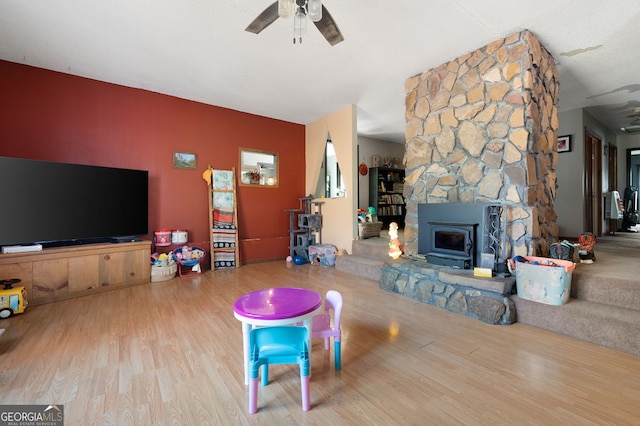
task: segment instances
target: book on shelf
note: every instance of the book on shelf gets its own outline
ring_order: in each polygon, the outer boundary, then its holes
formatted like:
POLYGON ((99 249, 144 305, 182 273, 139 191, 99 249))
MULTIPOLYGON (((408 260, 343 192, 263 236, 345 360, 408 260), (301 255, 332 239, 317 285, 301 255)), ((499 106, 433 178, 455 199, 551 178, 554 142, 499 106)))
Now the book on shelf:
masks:
POLYGON ((399 216, 403 215, 403 206, 401 205, 391 205, 387 206, 380 206, 378 209, 378 216, 399 216))
POLYGON ((404 204, 404 200, 402 195, 398 194, 380 194, 378 197, 378 203, 381 204, 387 204, 391 205, 398 204, 404 204))

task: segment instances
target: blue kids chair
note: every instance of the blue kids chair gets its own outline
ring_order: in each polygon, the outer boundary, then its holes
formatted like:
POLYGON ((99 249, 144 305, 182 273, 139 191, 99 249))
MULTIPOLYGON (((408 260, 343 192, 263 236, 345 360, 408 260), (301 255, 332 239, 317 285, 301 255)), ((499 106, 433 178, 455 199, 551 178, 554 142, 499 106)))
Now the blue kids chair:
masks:
POLYGON ((330 338, 334 337, 334 362, 336 371, 341 369, 341 333, 340 320, 343 301, 342 296, 338 291, 330 290, 326 293, 323 313, 313 317, 312 322, 312 339, 319 338, 324 338, 325 351, 330 349, 330 338), (331 311, 333 311, 333 326, 331 319, 331 311))
POLYGON ((253 415, 257 410, 258 372, 262 365, 262 386, 268 385, 268 364, 292 364, 296 363, 300 366, 302 407, 304 411, 308 411, 310 407, 309 374, 310 370, 308 346, 308 332, 305 327, 295 326, 271 326, 251 329, 249 336, 250 361, 249 400, 249 412, 253 415))

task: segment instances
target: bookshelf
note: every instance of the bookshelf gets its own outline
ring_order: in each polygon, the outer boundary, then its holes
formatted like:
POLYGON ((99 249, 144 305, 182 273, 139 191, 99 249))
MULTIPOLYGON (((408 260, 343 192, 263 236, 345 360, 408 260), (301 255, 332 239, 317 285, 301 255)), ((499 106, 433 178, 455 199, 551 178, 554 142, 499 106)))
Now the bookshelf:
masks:
POLYGON ((401 230, 404 228, 405 206, 403 195, 404 181, 405 174, 403 169, 399 169, 378 167, 370 168, 369 189, 369 205, 375 207, 379 221, 383 223, 383 227, 387 229, 391 222, 396 222, 401 230))

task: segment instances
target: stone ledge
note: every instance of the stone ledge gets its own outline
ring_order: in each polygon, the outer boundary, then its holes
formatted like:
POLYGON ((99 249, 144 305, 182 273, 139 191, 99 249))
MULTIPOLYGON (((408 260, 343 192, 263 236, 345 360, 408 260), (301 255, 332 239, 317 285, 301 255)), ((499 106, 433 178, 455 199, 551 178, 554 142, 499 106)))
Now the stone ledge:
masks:
POLYGON ((515 283, 515 277, 501 278, 495 278, 475 277, 472 270, 463 270, 442 266, 432 265, 423 260, 407 258, 403 258, 387 262, 383 265, 380 282, 380 287, 384 290, 401 294, 419 301, 446 309, 452 312, 469 316, 491 324, 513 324, 516 318, 514 303, 508 298, 515 283))

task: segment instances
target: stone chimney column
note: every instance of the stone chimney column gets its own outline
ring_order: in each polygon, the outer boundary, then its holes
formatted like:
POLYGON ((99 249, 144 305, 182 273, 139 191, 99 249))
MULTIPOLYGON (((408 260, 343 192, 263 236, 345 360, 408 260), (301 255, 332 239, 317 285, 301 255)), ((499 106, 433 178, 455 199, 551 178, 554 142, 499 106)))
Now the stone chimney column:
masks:
POLYGON ((556 66, 553 57, 529 30, 510 35, 435 68, 409 78, 406 82, 406 146, 405 155, 406 177, 404 195, 407 207, 405 230, 405 253, 417 254, 418 223, 417 206, 422 203, 474 202, 493 203, 498 202, 504 206, 506 225, 506 255, 546 255, 550 244, 557 240, 558 233, 554 203, 556 192, 557 138, 555 132, 558 128, 557 107, 559 89, 556 66))

